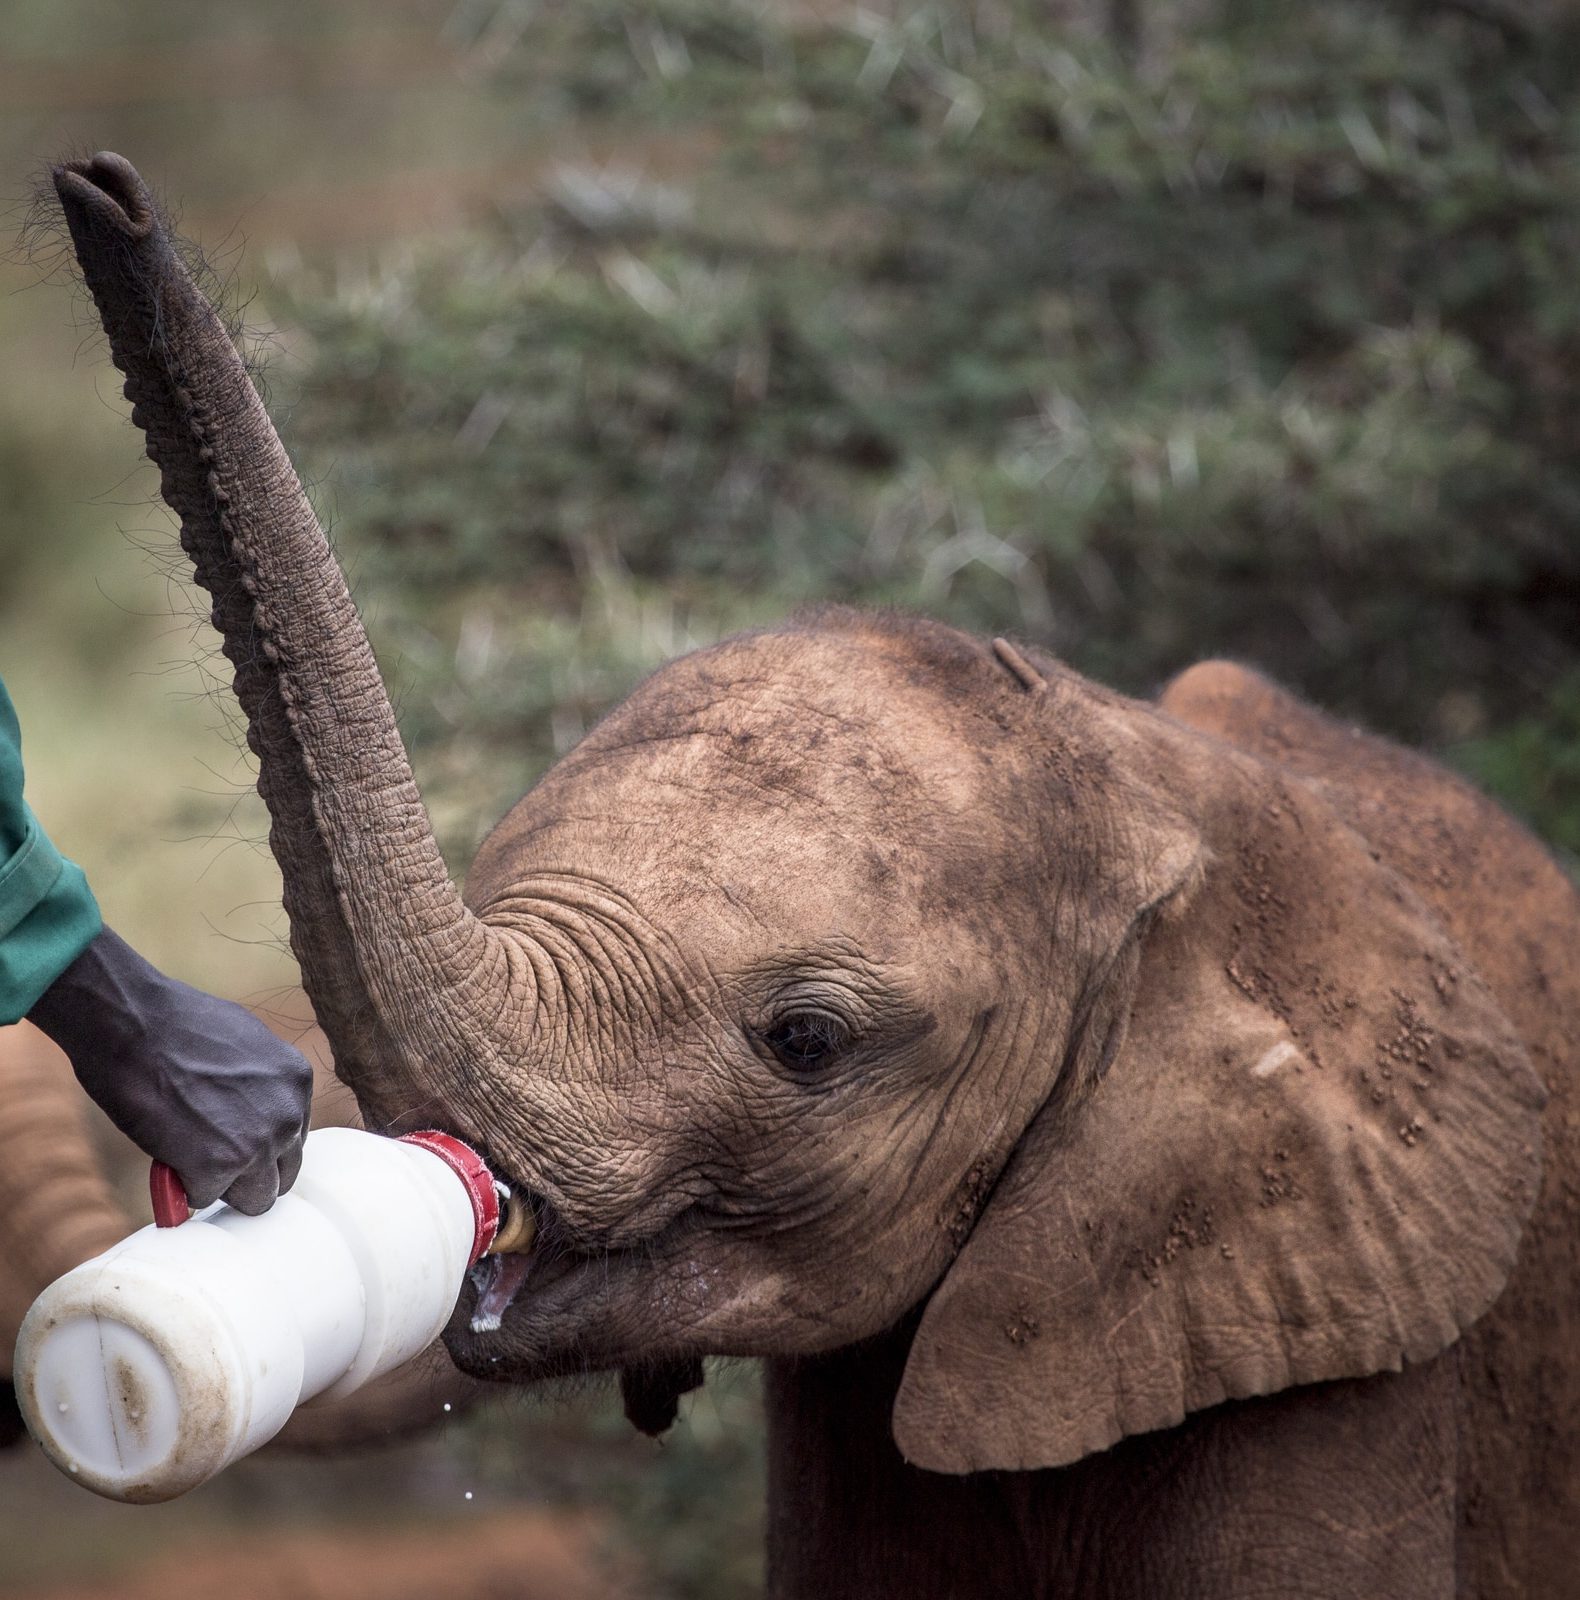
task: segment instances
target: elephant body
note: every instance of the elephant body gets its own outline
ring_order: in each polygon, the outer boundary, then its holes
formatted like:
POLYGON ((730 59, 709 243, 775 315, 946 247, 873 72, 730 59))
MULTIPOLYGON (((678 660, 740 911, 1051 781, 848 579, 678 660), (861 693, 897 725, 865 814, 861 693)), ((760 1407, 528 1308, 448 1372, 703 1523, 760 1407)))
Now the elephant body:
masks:
POLYGON ((569 751, 484 840, 460 893, 448 877, 346 582, 222 322, 193 281, 146 187, 123 159, 105 154, 55 171, 72 242, 236 675, 305 987, 369 1128, 443 1127, 476 1145, 537 1223, 529 1247, 481 1262, 444 1335, 455 1363, 479 1378, 519 1382, 619 1370, 633 1422, 661 1429, 708 1354, 768 1360, 773 1595, 1211 1599, 1463 1596, 1562 1600, 1580 1567, 1574 1074, 1579 917, 1574 886, 1519 827, 1436 766, 1329 722, 1241 668, 1197 667, 1154 704, 1126 698, 1039 654, 921 619, 823 608, 669 662, 569 751))
POLYGON ((805 1363, 771 1363, 769 1386, 769 1594, 778 1600, 817 1596, 881 1600, 1239 1600, 1267 1596, 1303 1600, 1438 1600, 1454 1595, 1567 1593, 1568 1589, 1479 1591, 1456 1581, 1456 1371, 1453 1356, 1411 1371, 1300 1389, 1198 1413, 1174 1429, 1134 1437, 1070 1467, 949 1477, 909 1466, 891 1440, 890 1416, 908 1352, 908 1329, 862 1349, 805 1363))
POLYGON ((1548 1084, 1543 1187, 1506 1290, 1488 1314, 1443 1354, 1419 1366, 1220 1406, 1061 1469, 947 1476, 908 1466, 892 1439, 891 1417, 917 1319, 865 1346, 806 1360, 769 1363, 770 1592, 779 1600, 829 1596, 946 1600, 1015 1596, 1033 1600, 1224 1600, 1263 1595, 1354 1600, 1566 1600, 1580 1583, 1580 1136, 1574 1105, 1580 990, 1580 904, 1573 885, 1537 841, 1470 786, 1419 756, 1326 718, 1244 667, 1211 661, 1182 674, 1161 697, 1165 711, 1313 783, 1440 914, 1515 1020, 1548 1084))

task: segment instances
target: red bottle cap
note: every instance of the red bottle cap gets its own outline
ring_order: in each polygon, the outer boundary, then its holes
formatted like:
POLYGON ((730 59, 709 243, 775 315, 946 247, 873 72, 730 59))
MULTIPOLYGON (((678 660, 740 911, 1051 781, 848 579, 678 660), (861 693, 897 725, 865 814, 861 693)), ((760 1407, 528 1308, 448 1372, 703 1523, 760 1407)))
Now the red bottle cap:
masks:
POLYGON ((466 1188, 474 1216, 474 1238, 470 1262, 474 1263, 482 1257, 492 1242, 498 1229, 500 1215, 498 1195, 492 1174, 480 1156, 466 1144, 453 1136, 434 1130, 424 1130, 400 1136, 399 1142, 411 1143, 439 1157, 447 1163, 466 1188))

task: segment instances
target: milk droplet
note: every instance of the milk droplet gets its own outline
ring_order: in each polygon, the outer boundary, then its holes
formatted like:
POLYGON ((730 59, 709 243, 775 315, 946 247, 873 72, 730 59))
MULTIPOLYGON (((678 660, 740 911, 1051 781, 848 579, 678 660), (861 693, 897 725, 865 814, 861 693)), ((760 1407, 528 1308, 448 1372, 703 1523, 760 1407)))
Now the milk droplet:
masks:
POLYGON ((447 1413, 451 1411, 452 1407, 451 1403, 447 1402, 442 1406, 443 1411, 447 1413))
POLYGON ((69 1412, 69 1403, 65 1401, 58 1402, 57 1411, 63 1415, 69 1412))
POLYGON ((69 1465, 69 1472, 72 1474, 77 1474, 79 1469, 77 1464, 74 1463, 69 1465))
POLYGON ((470 1490, 465 1493, 465 1499, 469 1501, 473 1499, 473 1494, 470 1490))

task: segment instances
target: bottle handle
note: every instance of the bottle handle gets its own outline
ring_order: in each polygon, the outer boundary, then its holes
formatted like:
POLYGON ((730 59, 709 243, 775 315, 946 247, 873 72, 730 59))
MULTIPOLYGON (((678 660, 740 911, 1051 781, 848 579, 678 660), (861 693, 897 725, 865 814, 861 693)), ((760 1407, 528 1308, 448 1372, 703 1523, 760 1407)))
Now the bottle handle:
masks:
POLYGON ((155 1223, 160 1228, 174 1227, 188 1220, 192 1214, 190 1203, 180 1178, 173 1168, 155 1159, 151 1165, 149 1179, 151 1201, 155 1223))

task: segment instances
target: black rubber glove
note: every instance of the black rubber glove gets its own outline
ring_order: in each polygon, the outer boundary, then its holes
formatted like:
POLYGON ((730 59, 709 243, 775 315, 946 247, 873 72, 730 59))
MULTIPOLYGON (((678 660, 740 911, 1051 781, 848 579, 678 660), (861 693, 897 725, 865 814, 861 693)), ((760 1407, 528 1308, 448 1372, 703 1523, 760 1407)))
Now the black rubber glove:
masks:
POLYGON ((162 975, 107 927, 54 983, 28 1015, 67 1055, 83 1087, 125 1134, 152 1157, 174 1167, 194 1208, 222 1197, 238 1210, 254 1215, 266 1211, 297 1176, 310 1105, 313 1072, 306 1059, 245 1009, 162 975))

